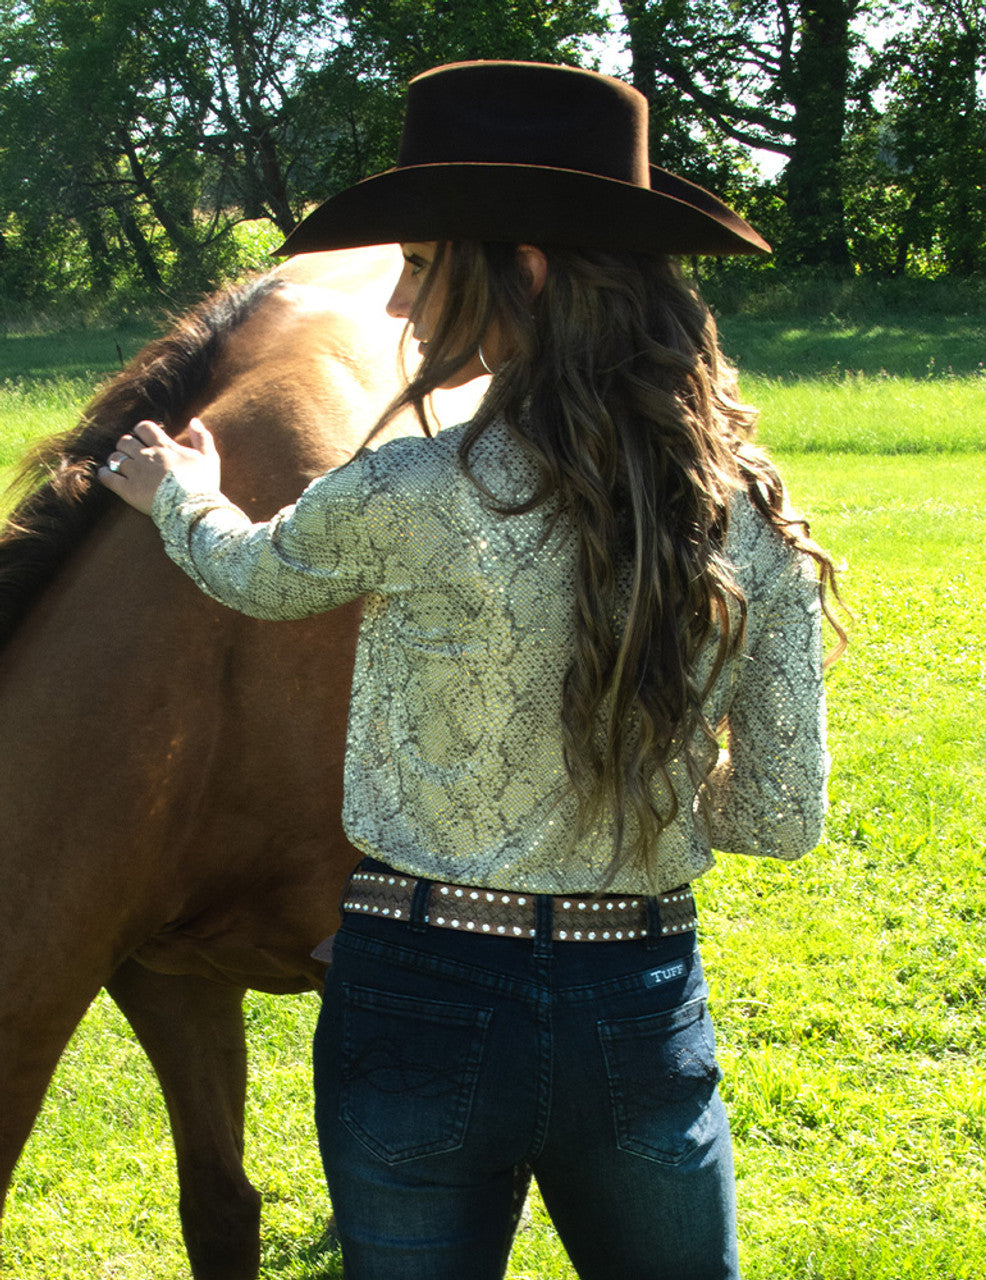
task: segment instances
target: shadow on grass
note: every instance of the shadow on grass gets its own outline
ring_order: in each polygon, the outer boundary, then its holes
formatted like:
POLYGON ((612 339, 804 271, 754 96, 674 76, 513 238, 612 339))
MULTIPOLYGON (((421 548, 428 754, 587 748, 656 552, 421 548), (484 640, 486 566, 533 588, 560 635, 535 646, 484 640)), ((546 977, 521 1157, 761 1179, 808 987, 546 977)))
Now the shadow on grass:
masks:
POLYGON ((0 339, 0 379, 41 379, 78 378, 89 379, 94 383, 116 372, 159 332, 161 327, 149 322, 126 323, 113 327, 96 327, 73 331, 7 336, 0 339))
POLYGON ((731 316, 720 320, 721 341, 727 354, 744 372, 790 381, 848 372, 916 378, 983 375, 986 323, 973 317, 935 317, 929 321, 916 317, 878 323, 854 323, 831 317, 784 320, 731 316))
POLYGON ((343 1280, 343 1266, 339 1240, 335 1228, 334 1219, 331 1215, 327 1218, 317 1218, 312 1225, 312 1236, 306 1241, 293 1237, 279 1236, 277 1232, 265 1231, 260 1276, 262 1280, 343 1280))
MULTIPOLYGON (((724 314, 719 322, 724 350, 744 371, 790 381, 847 371, 913 377, 948 375, 967 376, 983 372, 986 326, 980 310, 957 316, 904 311, 863 318, 807 309, 795 316, 724 314)), ((94 383, 115 372, 165 327, 163 315, 158 323, 146 316, 122 317, 120 324, 85 326, 54 332, 33 332, 0 337, 0 379, 85 378, 94 383)))

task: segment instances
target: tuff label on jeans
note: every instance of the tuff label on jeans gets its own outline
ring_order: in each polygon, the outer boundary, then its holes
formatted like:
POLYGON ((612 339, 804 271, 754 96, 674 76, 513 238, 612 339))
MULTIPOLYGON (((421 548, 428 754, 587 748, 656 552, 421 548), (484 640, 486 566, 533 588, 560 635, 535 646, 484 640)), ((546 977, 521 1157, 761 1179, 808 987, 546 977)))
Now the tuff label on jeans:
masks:
POLYGON ((652 987, 659 986, 684 976, 687 971, 687 966, 684 961, 679 960, 648 972, 644 976, 645 985, 652 987))

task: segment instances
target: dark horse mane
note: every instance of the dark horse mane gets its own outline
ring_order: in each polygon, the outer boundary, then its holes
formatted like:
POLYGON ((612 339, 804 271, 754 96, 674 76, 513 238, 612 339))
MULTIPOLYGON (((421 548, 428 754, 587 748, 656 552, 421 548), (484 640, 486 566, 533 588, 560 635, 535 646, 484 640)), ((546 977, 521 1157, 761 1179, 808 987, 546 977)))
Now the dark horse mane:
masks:
POLYGON ((0 536, 0 648, 7 643, 40 593, 54 577, 67 555, 78 545, 113 501, 113 495, 96 480, 96 473, 120 436, 145 417, 163 423, 170 432, 184 427, 189 404, 206 389, 225 340, 281 282, 267 274, 211 296, 177 321, 171 331, 150 343, 91 400, 74 429, 41 442, 23 461, 12 487, 30 490, 11 514, 0 536))

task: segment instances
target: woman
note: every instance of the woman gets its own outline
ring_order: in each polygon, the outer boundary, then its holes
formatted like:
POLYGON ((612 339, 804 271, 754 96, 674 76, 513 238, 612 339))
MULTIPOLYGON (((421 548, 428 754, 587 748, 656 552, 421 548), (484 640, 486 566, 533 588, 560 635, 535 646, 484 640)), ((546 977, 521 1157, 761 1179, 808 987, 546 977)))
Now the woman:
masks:
POLYGON ((710 317, 667 255, 767 251, 758 233, 706 192, 648 164, 645 99, 617 80, 571 69, 510 62, 444 66, 412 81, 399 165, 325 202, 287 240, 287 253, 399 240, 406 261, 388 310, 407 319, 421 365, 384 420, 432 392, 493 372, 475 419, 434 437, 395 440, 312 483, 294 506, 256 527, 222 497, 212 441, 200 423, 184 449, 147 422, 122 438, 100 478, 159 523, 169 554, 215 597, 257 617, 291 618, 366 597, 350 717, 344 819, 350 840, 367 855, 347 890, 315 1045, 316 1116, 349 1280, 445 1280, 502 1276, 516 1214, 515 1191, 531 1168, 579 1275, 592 1280, 717 1280, 738 1275, 731 1151, 698 952, 691 882, 712 864, 712 847, 793 859, 820 839, 826 771, 819 621, 831 564, 788 509, 777 473, 747 441, 754 414, 736 403, 710 317))

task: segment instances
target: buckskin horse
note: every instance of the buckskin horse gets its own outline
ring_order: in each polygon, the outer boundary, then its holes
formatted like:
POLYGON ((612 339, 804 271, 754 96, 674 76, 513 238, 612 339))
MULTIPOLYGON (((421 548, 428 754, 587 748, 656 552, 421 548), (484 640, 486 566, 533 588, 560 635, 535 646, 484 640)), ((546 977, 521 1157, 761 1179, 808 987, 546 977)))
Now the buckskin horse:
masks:
MULTIPOLYGON (((106 987, 124 1013, 157 1073, 168 1107, 178 1165, 182 1230, 195 1280, 253 1280, 259 1267, 259 1196, 242 1169, 246 1055, 241 1005, 246 988, 285 993, 319 987, 324 969, 309 953, 334 927, 342 885, 358 856, 340 829, 341 770, 358 604, 298 622, 262 623, 235 614, 206 598, 166 559, 152 523, 105 492, 94 476, 119 435, 147 416, 178 432, 191 415, 201 415, 218 437, 225 492, 257 520, 296 498, 308 480, 349 458, 397 387, 398 324, 382 312, 400 257, 392 247, 299 257, 251 283, 210 298, 142 352, 93 400, 77 429, 42 446, 29 470, 34 483, 0 538, 0 1158, 0 1195, 5 1190, 63 1049, 99 988, 106 987)), ((468 416, 462 397, 442 414, 468 416)))

